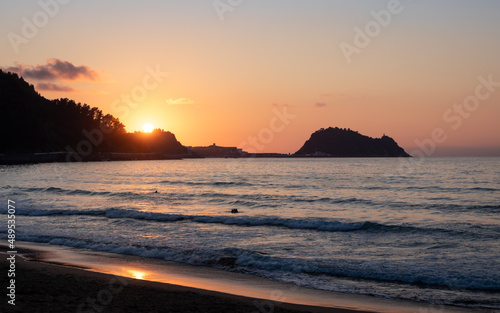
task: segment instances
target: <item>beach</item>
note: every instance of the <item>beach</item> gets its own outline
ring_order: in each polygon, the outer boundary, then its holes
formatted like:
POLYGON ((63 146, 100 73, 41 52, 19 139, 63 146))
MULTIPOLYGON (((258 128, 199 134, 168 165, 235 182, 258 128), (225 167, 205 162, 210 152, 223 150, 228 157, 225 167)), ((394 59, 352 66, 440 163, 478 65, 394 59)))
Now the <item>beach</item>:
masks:
MULTIPOLYGON (((326 308, 275 302, 265 300, 239 296, 206 290, 148 281, 89 271, 83 269, 36 261, 30 261, 17 257, 16 262, 16 295, 15 306, 7 304, 7 300, 3 301, 0 307, 2 312, 31 312, 35 313, 50 312, 147 312, 151 313, 162 312, 290 312, 331 312, 344 313, 360 311, 332 308, 326 308)), ((1 271, 6 274, 9 264, 5 257, 1 257, 1 271)))
MULTIPOLYGON (((15 301, 7 297, 0 307, 2 312, 76 312, 80 313, 101 312, 144 312, 149 313, 172 312, 234 312, 271 313, 275 312, 360 313, 376 312, 385 313, 411 313, 415 312, 444 313, 474 312, 468 309, 425 304, 327 292, 294 287, 286 284, 280 284, 248 275, 221 271, 207 267, 193 266, 131 256, 125 256, 108 253, 96 253, 91 251, 37 243, 19 242, 16 247, 15 262, 9 262, 10 255, 3 252, 0 259, 1 271, 7 273, 11 264, 15 263, 15 301)), ((3 240, 0 244, 4 252, 9 249, 3 240)))

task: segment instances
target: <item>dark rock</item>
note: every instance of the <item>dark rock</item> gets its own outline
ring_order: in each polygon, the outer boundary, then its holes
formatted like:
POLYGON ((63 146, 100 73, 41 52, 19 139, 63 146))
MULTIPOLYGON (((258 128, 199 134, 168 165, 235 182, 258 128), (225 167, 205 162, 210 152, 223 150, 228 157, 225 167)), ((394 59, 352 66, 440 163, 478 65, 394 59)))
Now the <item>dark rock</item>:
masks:
POLYGON ((305 143, 295 154, 297 156, 313 156, 336 157, 411 157, 390 137, 385 135, 380 138, 372 138, 358 133, 349 129, 331 128, 321 129, 313 133, 309 139, 305 143))

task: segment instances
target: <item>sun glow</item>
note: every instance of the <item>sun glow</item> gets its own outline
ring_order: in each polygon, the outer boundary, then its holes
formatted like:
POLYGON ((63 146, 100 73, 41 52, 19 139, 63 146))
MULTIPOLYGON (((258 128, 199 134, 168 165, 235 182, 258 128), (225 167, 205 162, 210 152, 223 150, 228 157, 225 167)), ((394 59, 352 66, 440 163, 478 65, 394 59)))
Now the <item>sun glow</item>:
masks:
POLYGON ((150 123, 145 123, 142 127, 143 132, 150 133, 154 130, 154 126, 150 123))
POLYGON ((143 280, 146 275, 146 273, 144 272, 139 271, 135 270, 130 270, 128 271, 131 276, 136 279, 143 280))

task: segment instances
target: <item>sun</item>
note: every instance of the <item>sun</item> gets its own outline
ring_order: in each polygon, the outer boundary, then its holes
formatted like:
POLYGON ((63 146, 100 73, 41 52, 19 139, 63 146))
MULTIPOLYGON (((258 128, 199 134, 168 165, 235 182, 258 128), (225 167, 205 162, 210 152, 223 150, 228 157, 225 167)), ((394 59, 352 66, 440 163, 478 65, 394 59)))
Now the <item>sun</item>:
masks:
POLYGON ((142 127, 143 132, 150 133, 154 130, 154 126, 150 123, 145 123, 142 127))

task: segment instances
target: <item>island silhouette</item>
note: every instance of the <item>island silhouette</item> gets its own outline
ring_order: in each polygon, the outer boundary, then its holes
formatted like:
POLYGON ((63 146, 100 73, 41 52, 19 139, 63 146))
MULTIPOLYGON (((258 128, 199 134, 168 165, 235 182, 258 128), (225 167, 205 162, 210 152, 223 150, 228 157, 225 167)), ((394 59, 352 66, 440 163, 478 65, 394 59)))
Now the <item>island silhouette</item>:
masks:
POLYGON ((304 144, 294 155, 297 156, 336 157, 410 157, 391 137, 384 135, 380 138, 374 138, 363 135, 355 131, 349 129, 335 128, 330 127, 326 129, 323 128, 313 133, 309 139, 304 144))

